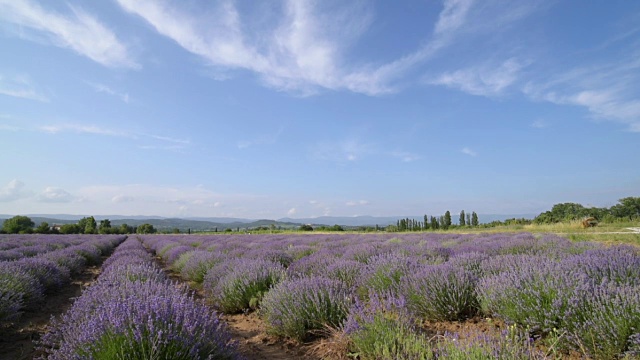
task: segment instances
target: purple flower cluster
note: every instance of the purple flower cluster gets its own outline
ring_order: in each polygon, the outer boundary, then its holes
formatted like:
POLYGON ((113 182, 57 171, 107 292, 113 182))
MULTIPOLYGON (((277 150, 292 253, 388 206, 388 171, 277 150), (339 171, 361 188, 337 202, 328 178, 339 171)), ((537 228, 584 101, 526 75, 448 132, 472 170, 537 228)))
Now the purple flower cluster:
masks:
POLYGON ((216 314, 212 312, 202 303, 196 300, 183 288, 169 282, 137 239, 131 238, 123 243, 116 251, 95 284, 87 289, 67 313, 52 323, 52 330, 43 337, 40 347, 47 352, 49 359, 110 359, 114 358, 131 359, 236 359, 235 347, 225 327, 216 314))
POLYGON ((352 302, 352 294, 346 285, 340 281, 317 276, 286 280, 279 283, 264 296, 261 305, 260 313, 267 323, 270 332, 276 335, 289 337, 298 340, 303 340, 311 331, 322 329, 326 326, 337 327, 341 325, 347 314, 352 302))
POLYGON ((429 320, 441 320, 452 321, 463 320, 476 314, 478 307, 478 302, 475 291, 477 277, 472 273, 459 266, 448 263, 424 266, 417 271, 407 275, 402 279, 401 291, 407 298, 409 308, 417 315, 429 320))
POLYGON ((43 301, 46 293, 55 291, 61 286, 69 282, 71 273, 77 272, 84 268, 88 257, 99 260, 102 253, 101 249, 107 249, 115 247, 117 243, 122 242, 125 237, 94 237, 84 238, 81 242, 77 237, 30 235, 10 235, 1 239, 0 244, 4 252, 13 251, 22 254, 9 261, 0 261, 0 327, 5 326, 19 318, 21 310, 31 310, 43 301))
POLYGON ((263 259, 246 259, 242 258, 231 262, 224 269, 220 267, 213 267, 206 276, 207 281, 203 282, 203 288, 208 297, 219 310, 226 313, 234 313, 251 308, 255 309, 264 295, 269 291, 271 287, 279 282, 285 273, 284 267, 279 263, 263 259), (217 278, 217 282, 212 280, 217 278))

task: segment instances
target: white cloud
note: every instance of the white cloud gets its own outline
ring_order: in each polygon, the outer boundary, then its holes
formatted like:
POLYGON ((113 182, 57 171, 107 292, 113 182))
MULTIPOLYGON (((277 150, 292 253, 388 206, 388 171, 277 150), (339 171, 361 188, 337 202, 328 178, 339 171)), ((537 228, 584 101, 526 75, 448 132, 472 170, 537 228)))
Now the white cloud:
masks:
POLYGON ((474 0, 446 0, 444 4, 444 10, 440 13, 438 21, 436 24, 434 32, 439 35, 446 35, 458 29, 465 23, 466 17, 470 9, 474 2, 474 0))
POLYGON ((537 120, 536 120, 530 125, 531 127, 539 129, 546 128, 549 126, 548 122, 547 122, 544 120, 539 119, 537 120))
POLYGON ((42 34, 49 38, 51 43, 57 46, 70 49, 96 62, 109 67, 119 67, 138 68, 139 66, 131 57, 126 46, 120 42, 114 33, 95 18, 78 8, 69 5, 71 13, 67 16, 48 10, 28 0, 17 1, 11 0, 0 0, 0 19, 17 25, 15 30, 18 34, 27 29, 33 30, 38 34, 42 34))
POLYGON ((461 151, 462 153, 470 156, 475 157, 478 155, 476 152, 471 149, 467 147, 464 147, 461 151))
POLYGON ((41 202, 56 203, 67 203, 73 201, 75 197, 68 192, 60 188, 52 187, 46 187, 44 191, 38 195, 37 199, 41 202))
POLYGON ((500 65, 492 64, 486 64, 479 66, 475 66, 465 69, 445 73, 432 80, 427 80, 428 83, 436 85, 443 85, 451 88, 455 88, 473 95, 484 96, 489 97, 501 95, 505 89, 517 81, 519 71, 526 65, 514 58, 509 58, 500 65))
POLYGON ((24 189, 25 184, 21 180, 14 179, 8 183, 4 188, 0 188, 0 202, 9 202, 13 201, 30 196, 30 193, 24 189))
POLYGON ((401 159, 402 162, 412 162, 420 159, 422 158, 418 155, 413 153, 402 151, 394 151, 396 152, 392 152, 392 156, 401 159))
MULTIPOLYGON (((637 96, 640 91, 640 45, 636 42, 621 56, 609 61, 592 62, 588 65, 576 66, 564 71, 553 70, 541 73, 540 79, 532 79, 523 88, 523 92, 533 100, 538 101, 545 101, 560 105, 569 105, 583 107, 591 114, 594 119, 616 122, 626 125, 629 131, 640 132, 640 101, 637 96)), ((622 38, 614 38, 595 50, 601 52, 609 52, 609 47, 622 38)))
POLYGON ((112 197, 111 201, 114 203, 126 203, 133 202, 135 199, 135 197, 127 195, 123 195, 122 194, 112 197))
POLYGON ((13 97, 34 100, 42 102, 49 102, 48 97, 36 90, 35 87, 29 77, 25 75, 20 75, 8 76, 0 74, 0 94, 13 97))
POLYGON ((350 207, 357 206, 361 206, 368 205, 369 203, 369 201, 365 200, 360 200, 358 201, 349 201, 345 203, 345 205, 350 207))
POLYGON ((119 92, 112 89, 108 86, 103 84, 97 83, 88 82, 88 83, 96 92, 103 93, 117 97, 121 100, 126 103, 130 103, 130 98, 128 93, 119 92))
POLYGON ((290 208, 292 209, 288 210, 287 215, 290 216, 294 216, 297 212, 296 208, 290 208))
POLYGON ((238 141, 237 146, 240 149, 245 149, 253 146, 264 145, 268 145, 275 144, 282 133, 285 130, 281 127, 277 132, 270 134, 264 134, 257 137, 251 140, 244 140, 238 141))
POLYGON ((55 134, 62 132, 72 132, 84 134, 104 135, 109 136, 132 138, 135 138, 136 136, 125 131, 109 129, 94 125, 70 124, 62 124, 58 125, 50 125, 40 126, 39 130, 50 133, 55 134))
POLYGON ((355 162, 374 152, 374 147, 370 144, 364 143, 355 137, 338 142, 324 142, 313 145, 312 154, 315 159, 339 162, 355 162))
POLYGON ((228 70, 248 70, 258 75, 267 86, 280 90, 306 95, 314 94, 320 89, 345 90, 372 95, 379 95, 396 91, 393 82, 412 67, 426 60, 450 42, 457 30, 466 23, 472 0, 447 0, 435 28, 432 40, 419 46, 413 51, 387 62, 368 62, 348 61, 347 54, 350 47, 369 27, 373 20, 373 13, 366 2, 336 2, 296 0, 285 0, 281 7, 264 4, 255 7, 258 16, 247 11, 240 13, 232 0, 219 2, 215 10, 208 9, 199 13, 180 9, 176 2, 167 0, 117 0, 123 9, 142 18, 159 33, 171 39, 187 51, 200 57, 214 69, 213 74, 223 74, 224 80, 229 77, 228 70))

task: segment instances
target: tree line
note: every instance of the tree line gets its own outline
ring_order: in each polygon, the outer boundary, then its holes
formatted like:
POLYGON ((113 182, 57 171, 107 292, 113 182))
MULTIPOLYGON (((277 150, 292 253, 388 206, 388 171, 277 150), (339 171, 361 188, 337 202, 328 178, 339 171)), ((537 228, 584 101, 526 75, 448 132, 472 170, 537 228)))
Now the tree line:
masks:
POLYGON ((43 234, 150 234, 158 232, 152 225, 147 223, 137 226, 130 226, 126 224, 122 224, 116 227, 112 227, 110 219, 104 219, 97 222, 93 216, 84 217, 76 223, 63 224, 58 226, 51 226, 46 222, 42 222, 36 227, 32 219, 26 216, 16 216, 5 220, 0 233, 13 234, 28 234, 32 233, 43 234))
POLYGON ((601 222, 629 221, 640 220, 640 197, 626 197, 619 200, 617 204, 608 208, 604 207, 600 208, 596 207, 586 207, 577 203, 562 203, 554 205, 551 210, 541 213, 532 220, 537 224, 543 224, 563 222, 583 219, 591 216, 601 222))
POLYGON ((441 230, 447 230, 451 228, 470 227, 477 227, 480 225, 478 216, 476 212, 466 213, 463 209, 459 215, 457 224, 453 224, 451 214, 448 210, 442 215, 437 217, 433 216, 423 215, 423 221, 410 218, 406 218, 397 220, 396 225, 390 225, 386 227, 386 231, 393 232, 418 231, 441 230))

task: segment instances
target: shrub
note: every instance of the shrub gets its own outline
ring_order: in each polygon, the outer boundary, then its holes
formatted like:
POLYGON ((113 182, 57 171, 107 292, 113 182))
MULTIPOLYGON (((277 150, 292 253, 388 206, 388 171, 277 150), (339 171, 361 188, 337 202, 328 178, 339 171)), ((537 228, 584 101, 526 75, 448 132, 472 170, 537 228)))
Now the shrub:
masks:
POLYGON ((351 303, 350 293, 346 285, 339 281, 321 277, 305 277, 283 281, 270 290, 263 298, 260 313, 268 325, 269 332, 276 335, 289 337, 298 340, 303 340, 311 331, 321 329, 326 326, 338 327, 345 318, 351 303))
POLYGON ((181 275, 184 279, 196 282, 197 283, 203 283, 206 273, 217 264, 223 261, 226 257, 221 253, 217 252, 199 251, 195 251, 187 260, 181 270, 181 275))
POLYGON ((417 315, 429 320, 439 320, 454 321, 466 319, 476 314, 478 309, 478 302, 475 292, 476 277, 465 269, 451 264, 445 264, 425 266, 417 272, 408 275, 402 280, 401 292, 406 296, 409 308, 417 315))
POLYGON ((427 338, 417 332, 414 319, 407 311, 406 303, 402 297, 396 297, 392 294, 382 295, 372 292, 367 303, 357 300, 350 311, 343 328, 351 343, 350 349, 353 354, 357 354, 360 359, 367 360, 378 360, 413 359, 419 360, 434 359, 433 349, 427 338))
POLYGON ((212 302, 220 311, 227 313, 235 313, 250 308, 256 309, 264 294, 274 285, 280 281, 285 271, 284 267, 278 263, 267 260, 238 259, 232 262, 227 273, 216 283, 215 287, 210 288, 211 282, 207 282, 203 288, 212 302))
POLYGON ((625 353, 635 356, 640 355, 640 349, 638 342, 638 337, 640 333, 640 286, 618 285, 613 281, 595 286, 585 293, 581 299, 580 304, 567 319, 567 327, 569 334, 569 342, 577 349, 585 351, 592 357, 596 359, 613 359, 625 353))
MULTIPOLYGON (((571 311, 576 298, 580 297, 587 285, 584 273, 577 271, 574 267, 537 256, 521 256, 518 261, 503 263, 503 271, 480 279, 476 287, 481 308, 486 315, 495 316, 503 319, 507 322, 529 327, 532 333, 545 334, 555 329, 562 328, 565 317, 571 311)), ((497 257, 491 260, 499 261, 501 257, 497 257)))

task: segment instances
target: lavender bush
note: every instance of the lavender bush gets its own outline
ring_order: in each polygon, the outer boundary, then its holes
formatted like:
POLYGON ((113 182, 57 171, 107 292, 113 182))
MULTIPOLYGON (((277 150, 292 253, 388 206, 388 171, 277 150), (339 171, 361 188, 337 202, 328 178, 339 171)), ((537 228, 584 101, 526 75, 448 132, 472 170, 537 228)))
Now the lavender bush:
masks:
POLYGON ((225 313, 235 313, 249 308, 256 309, 265 293, 283 277, 285 270, 281 264, 268 260, 263 260, 239 259, 232 262, 229 267, 229 271, 217 282, 215 287, 210 288, 211 282, 205 283, 203 287, 208 297, 219 310, 225 313))
POLYGON ((409 308, 416 314, 428 320, 455 321, 465 319, 475 315, 478 309, 478 302, 475 291, 476 276, 460 267, 445 262, 445 264, 424 266, 418 271, 404 277, 401 287, 401 291, 406 297, 409 308))
POLYGON ((311 331, 321 329, 326 325, 334 327, 338 327, 345 318, 352 301, 350 292, 345 284, 339 281, 321 277, 305 277, 295 279, 285 280, 274 287, 265 295, 261 303, 260 314, 268 324, 269 332, 276 335, 288 337, 298 340, 303 340, 311 331))
POLYGON ((361 359, 366 360, 384 360, 407 359, 425 360, 435 358, 432 345, 427 338, 418 332, 415 319, 407 310, 406 302, 403 297, 397 297, 393 294, 380 294, 373 292, 368 295, 369 300, 365 303, 358 299, 350 310, 344 325, 343 330, 350 340, 350 351, 361 359))
MULTIPOLYGON (((514 323, 528 327, 532 333, 546 334, 555 328, 562 328, 565 318, 586 289, 586 280, 584 274, 572 267, 543 257, 535 256, 531 257, 520 257, 519 263, 501 263, 505 268, 497 274, 488 276, 479 280, 477 287, 478 296, 482 310, 487 315, 499 317, 510 323, 514 323)), ((491 261, 500 262, 501 257, 494 257, 491 261)))

